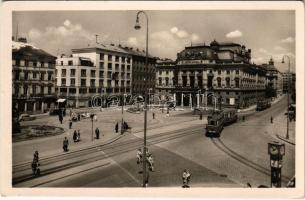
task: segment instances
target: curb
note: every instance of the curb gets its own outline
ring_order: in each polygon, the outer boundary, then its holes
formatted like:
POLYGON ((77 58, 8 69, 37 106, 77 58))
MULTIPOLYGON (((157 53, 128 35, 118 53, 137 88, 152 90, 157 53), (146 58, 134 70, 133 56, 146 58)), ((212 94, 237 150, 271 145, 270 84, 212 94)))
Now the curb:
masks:
POLYGON ((295 143, 290 140, 287 139, 277 134, 276 133, 276 137, 279 139, 292 145, 295 145, 295 143))

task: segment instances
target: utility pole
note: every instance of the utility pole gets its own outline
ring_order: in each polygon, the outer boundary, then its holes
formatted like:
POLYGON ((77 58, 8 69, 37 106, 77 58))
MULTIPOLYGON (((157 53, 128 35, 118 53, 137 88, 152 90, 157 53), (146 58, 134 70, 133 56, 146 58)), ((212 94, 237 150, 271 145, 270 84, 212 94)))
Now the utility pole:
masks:
POLYGON ((98 34, 95 35, 96 39, 96 44, 98 44, 98 34))

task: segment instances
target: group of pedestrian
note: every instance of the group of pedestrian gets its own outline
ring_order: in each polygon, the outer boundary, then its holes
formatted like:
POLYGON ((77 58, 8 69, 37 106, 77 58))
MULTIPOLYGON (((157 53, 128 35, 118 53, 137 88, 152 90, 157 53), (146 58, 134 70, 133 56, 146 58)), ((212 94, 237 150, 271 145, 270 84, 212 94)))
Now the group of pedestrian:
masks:
POLYGON ((183 186, 181 187, 185 188, 189 188, 190 187, 189 184, 191 175, 189 171, 186 169, 184 169, 182 176, 183 186))
POLYGON ((80 140, 80 130, 76 131, 77 130, 74 130, 73 137, 74 144, 75 142, 79 142, 80 140))
MULTIPOLYGON (((146 150, 146 161, 148 164, 148 166, 149 170, 153 172, 154 170, 154 160, 151 153, 149 151, 147 147, 146 150)), ((142 150, 140 147, 137 151, 137 164, 139 164, 143 162, 143 155, 142 150)))

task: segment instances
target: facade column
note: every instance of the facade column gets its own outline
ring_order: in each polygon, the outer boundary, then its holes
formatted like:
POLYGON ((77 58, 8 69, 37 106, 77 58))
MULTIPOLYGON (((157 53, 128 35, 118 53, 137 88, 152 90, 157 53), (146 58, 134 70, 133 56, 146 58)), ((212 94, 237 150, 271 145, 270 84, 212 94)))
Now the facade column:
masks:
POLYGON ((187 71, 187 86, 190 86, 190 73, 191 72, 187 71))
POLYGON ((201 94, 202 98, 201 105, 202 103, 202 107, 204 107, 204 100, 205 102, 204 94, 201 94))
POLYGON ((41 111, 43 114, 44 110, 44 102, 42 100, 41 107, 41 111))
POLYGON ((34 102, 33 105, 33 112, 37 111, 36 110, 36 102, 34 102))
POLYGON ((25 100, 24 111, 27 112, 27 102, 25 100))
POLYGON ((198 77, 197 76, 198 72, 196 70, 194 73, 194 85, 197 86, 198 86, 198 77))
POLYGON ((182 85, 182 72, 180 70, 178 73, 178 85, 182 85))
POLYGON ((200 108, 200 94, 198 93, 196 94, 197 98, 197 108, 200 108))

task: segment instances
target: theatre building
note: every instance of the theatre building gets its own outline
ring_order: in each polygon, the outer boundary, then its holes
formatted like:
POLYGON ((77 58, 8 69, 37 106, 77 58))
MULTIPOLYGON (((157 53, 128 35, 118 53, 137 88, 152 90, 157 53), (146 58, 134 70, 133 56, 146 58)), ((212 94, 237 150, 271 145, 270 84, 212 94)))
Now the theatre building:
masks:
POLYGON ((12 41, 12 87, 12 98, 13 108, 20 113, 30 113, 28 114, 47 112, 50 108, 55 107, 56 100, 54 80, 55 78, 54 71, 55 73, 55 63, 56 57, 46 52, 45 51, 27 43, 25 39, 17 41, 12 41))
POLYGON ((243 45, 227 42, 218 42, 214 40, 209 45, 203 44, 189 46, 177 54, 177 64, 175 70, 175 74, 177 84, 175 91, 177 98, 177 104, 180 105, 183 97, 183 105, 190 105, 190 100, 193 104, 191 105, 203 107, 217 105, 228 107, 244 108, 256 103, 257 99, 261 99, 265 98, 266 70, 262 67, 251 63, 251 49, 248 49, 243 45))

